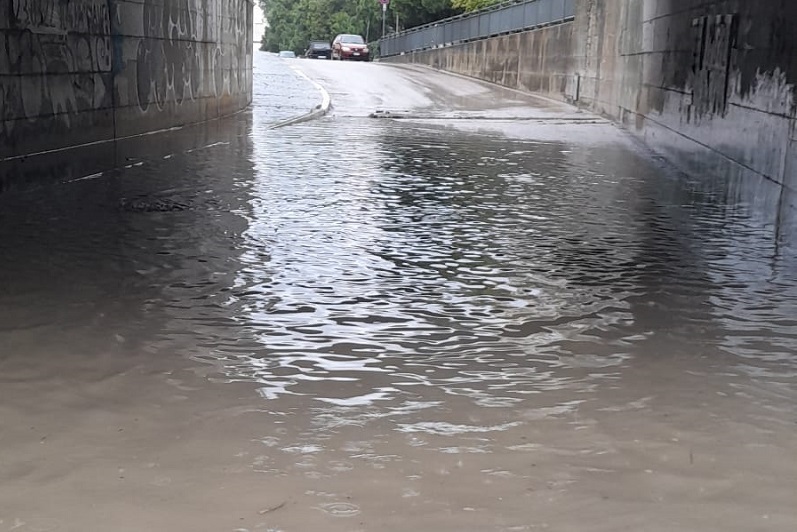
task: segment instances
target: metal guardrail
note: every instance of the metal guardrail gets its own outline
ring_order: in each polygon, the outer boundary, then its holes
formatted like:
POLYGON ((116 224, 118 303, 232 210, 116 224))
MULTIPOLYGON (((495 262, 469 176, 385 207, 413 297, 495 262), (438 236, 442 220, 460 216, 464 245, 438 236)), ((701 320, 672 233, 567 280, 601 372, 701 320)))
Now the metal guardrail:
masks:
POLYGON ((576 0, 530 0, 520 1, 516 0, 510 3, 500 4, 467 14, 445 19, 387 36, 379 41, 381 58, 414 51, 438 48, 504 34, 528 30, 533 28, 568 21, 575 17, 576 0))

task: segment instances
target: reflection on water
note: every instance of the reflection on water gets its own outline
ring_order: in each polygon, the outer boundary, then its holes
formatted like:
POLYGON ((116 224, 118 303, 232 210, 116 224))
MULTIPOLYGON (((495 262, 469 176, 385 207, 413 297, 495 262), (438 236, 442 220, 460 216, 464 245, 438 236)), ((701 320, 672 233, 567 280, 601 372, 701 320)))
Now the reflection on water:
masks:
MULTIPOLYGON (((274 417, 297 414, 291 427, 264 433, 261 445, 291 457, 286 467, 267 454, 254 460, 255 471, 317 480, 357 470, 356 462, 377 470, 402 462, 402 477, 419 479, 429 472, 444 476, 463 466, 444 461, 424 471, 414 449, 433 449, 437 456, 505 453, 566 458, 577 469, 534 477, 510 464, 472 462, 476 477, 494 483, 544 477, 549 493, 562 493, 582 475, 631 475, 621 460, 635 427, 652 441, 669 441, 688 428, 693 408, 705 408, 711 425, 733 417, 738 436, 765 430, 775 443, 792 429, 797 379, 797 265, 789 231, 739 202, 727 183, 704 183, 671 176, 630 147, 513 140, 425 125, 356 119, 328 119, 290 129, 267 130, 274 118, 255 109, 251 116, 219 125, 217 145, 152 161, 102 179, 53 188, 51 195, 17 193, 0 198, 0 329, 6 361, 38 355, 48 362, 55 352, 88 372, 101 351, 200 360, 212 382, 256 382, 261 398, 274 417), (722 397, 744 402, 751 410, 722 411, 722 397), (671 433, 647 417, 663 412, 670 413, 671 433), (374 431, 358 442, 347 429, 374 431), (555 419, 568 420, 564 426, 541 425, 555 419)), ((361 507, 314 490, 320 515, 356 517, 361 507)), ((420 486, 402 485, 399 498, 418 497, 420 486)), ((666 478, 656 485, 664 497, 676 497, 666 478)), ((526 524, 520 517, 506 520, 505 529, 526 524)), ((710 426, 693 440, 710 438, 710 426)))
POLYGON ((336 404, 379 404, 426 397, 425 388, 468 397, 479 406, 511 406, 536 393, 564 389, 583 394, 621 377, 623 368, 637 357, 718 356, 727 351, 741 359, 726 370, 753 375, 772 362, 784 376, 794 369, 795 266, 785 258, 772 256, 776 247, 771 228, 749 226, 749 216, 682 181, 662 176, 649 162, 621 147, 581 147, 558 143, 523 142, 400 125, 342 124, 339 119, 268 137, 255 146, 255 176, 235 291, 225 303, 225 314, 236 320, 243 334, 231 337, 221 330, 217 343, 200 355, 230 379, 255 379, 269 399, 284 393, 308 395, 336 404), (321 141, 315 149, 303 152, 301 145, 306 136, 321 141), (759 357, 750 365, 751 347, 756 345, 759 357))

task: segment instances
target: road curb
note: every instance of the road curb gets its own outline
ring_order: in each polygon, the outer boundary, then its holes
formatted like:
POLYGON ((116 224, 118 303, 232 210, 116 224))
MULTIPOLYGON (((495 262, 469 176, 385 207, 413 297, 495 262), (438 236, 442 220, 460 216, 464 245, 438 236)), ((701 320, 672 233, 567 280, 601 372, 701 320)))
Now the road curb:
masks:
POLYGON ((301 77, 310 82, 322 95, 322 102, 309 112, 296 117, 290 118, 276 123, 269 127, 270 130, 276 129, 298 124, 319 118, 327 114, 331 105, 331 99, 327 90, 317 82, 313 80, 298 68, 293 66, 290 68, 301 77))

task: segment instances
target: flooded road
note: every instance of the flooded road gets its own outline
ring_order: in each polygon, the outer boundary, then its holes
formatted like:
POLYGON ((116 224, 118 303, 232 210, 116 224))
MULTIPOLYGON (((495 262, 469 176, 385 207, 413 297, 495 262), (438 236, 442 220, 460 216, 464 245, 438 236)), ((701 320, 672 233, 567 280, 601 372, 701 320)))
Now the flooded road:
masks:
MULTIPOLYGON (((630 141, 609 123, 550 102, 466 80, 374 64, 285 61, 261 53, 256 57, 256 103, 251 113, 208 126, 201 141, 184 132, 185 146, 96 179, 0 197, 0 531, 351 531, 797 530, 797 261, 793 223, 779 210, 763 208, 735 183, 684 179, 630 141), (333 111, 328 117, 289 128, 268 129, 278 121, 309 109, 321 99, 294 67, 321 83, 332 95, 333 111), (395 121, 367 116, 379 109, 406 117, 395 121)), ((762 186, 754 198, 766 206, 779 192, 762 186)))

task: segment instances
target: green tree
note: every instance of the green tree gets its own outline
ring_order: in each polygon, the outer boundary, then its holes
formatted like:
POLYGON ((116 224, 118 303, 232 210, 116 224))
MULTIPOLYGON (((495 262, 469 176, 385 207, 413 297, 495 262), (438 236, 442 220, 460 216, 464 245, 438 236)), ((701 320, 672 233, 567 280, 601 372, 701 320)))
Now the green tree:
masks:
POLYGON ((391 0, 389 8, 389 25, 392 30, 401 30, 432 22, 455 15, 462 11, 452 6, 452 0, 391 0), (395 22, 398 14, 399 28, 395 28, 395 22))
POLYGON ((461 9, 466 12, 474 11, 479 9, 504 2, 505 0, 452 0, 452 5, 456 8, 461 9))
MULTIPOLYGON (((291 50, 297 53, 302 53, 310 40, 332 40, 338 33, 355 33, 373 41, 381 35, 382 12, 378 0, 259 0, 268 22, 268 27, 264 36, 262 48, 270 51, 291 50)), ((387 15, 388 27, 390 31, 411 27, 430 22, 456 14, 461 10, 452 7, 451 0, 392 0, 387 15), (397 17, 399 28, 395 28, 397 17)))

